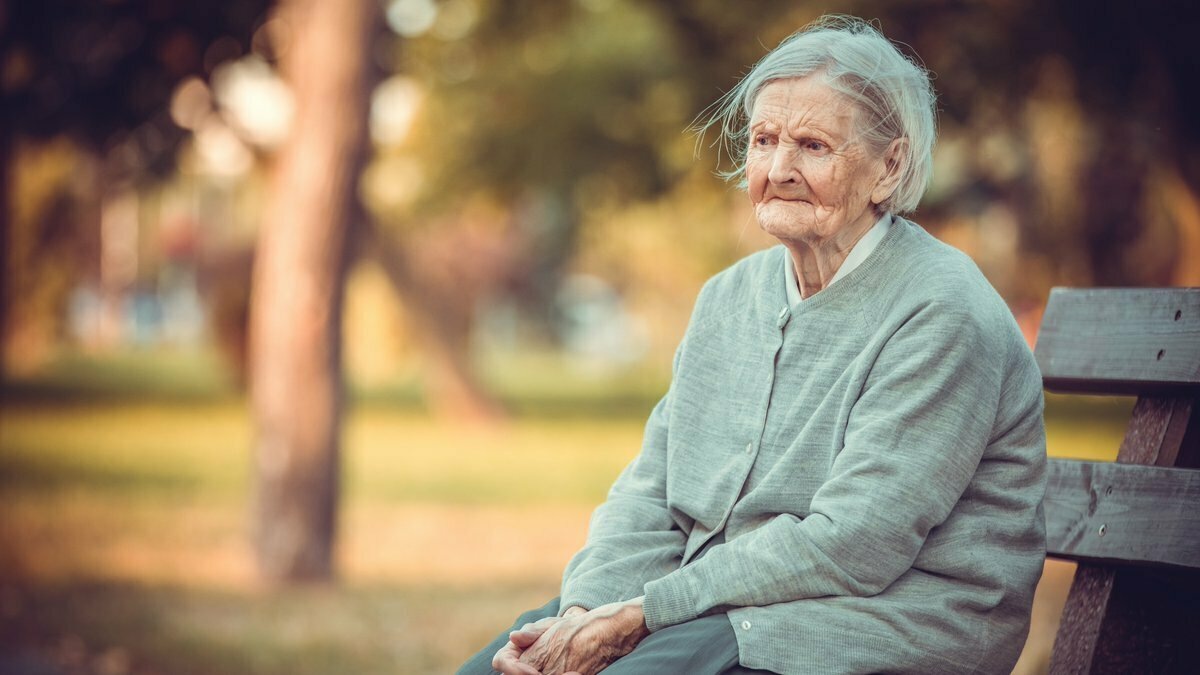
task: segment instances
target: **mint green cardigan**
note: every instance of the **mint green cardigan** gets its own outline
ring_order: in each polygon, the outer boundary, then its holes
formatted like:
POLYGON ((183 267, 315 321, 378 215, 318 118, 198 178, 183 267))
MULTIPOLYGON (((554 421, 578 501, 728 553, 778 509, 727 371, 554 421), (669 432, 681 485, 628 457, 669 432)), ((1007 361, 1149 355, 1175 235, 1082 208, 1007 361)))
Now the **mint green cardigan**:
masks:
POLYGON ((782 246, 751 255, 707 282, 676 356, 670 390, 649 416, 641 453, 621 474, 593 516, 586 545, 567 566, 562 585, 562 607, 598 605, 643 595, 646 623, 654 631, 715 612, 726 612, 738 638, 741 665, 784 673, 1009 673, 1022 647, 1044 556, 1045 444, 1040 373, 1008 308, 970 259, 899 217, 884 240, 857 269, 794 309, 788 307, 782 270, 788 255, 782 246))

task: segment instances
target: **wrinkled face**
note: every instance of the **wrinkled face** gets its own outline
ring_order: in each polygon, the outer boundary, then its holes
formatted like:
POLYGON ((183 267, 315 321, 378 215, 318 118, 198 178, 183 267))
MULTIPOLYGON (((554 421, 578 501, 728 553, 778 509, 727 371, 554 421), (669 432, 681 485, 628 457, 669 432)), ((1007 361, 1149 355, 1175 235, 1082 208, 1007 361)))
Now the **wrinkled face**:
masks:
POLYGON ((819 73, 807 77, 772 81, 763 87, 754 104, 750 122, 750 143, 746 164, 748 190, 760 227, 778 239, 818 243, 848 232, 861 233, 856 226, 869 227, 878 217, 873 206, 889 196, 886 163, 855 136, 858 109, 851 101, 825 84, 819 73))

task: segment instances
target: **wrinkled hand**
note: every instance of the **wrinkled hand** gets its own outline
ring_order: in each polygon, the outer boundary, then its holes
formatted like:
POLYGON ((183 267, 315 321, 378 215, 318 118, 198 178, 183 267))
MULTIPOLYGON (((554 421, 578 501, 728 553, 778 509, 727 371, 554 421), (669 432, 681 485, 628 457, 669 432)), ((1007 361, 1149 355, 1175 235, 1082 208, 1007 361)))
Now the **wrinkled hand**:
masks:
POLYGON ((551 626, 567 618, 585 613, 587 611, 580 607, 574 606, 565 611, 563 617, 547 617, 533 623, 527 623, 520 629, 510 633, 510 641, 497 652, 492 661, 492 668, 506 675, 542 675, 536 668, 520 661, 522 654, 551 626))
MULTIPOLYGON (((564 618, 547 626, 533 644, 527 647, 520 657, 519 664, 530 666, 543 675, 568 675, 572 673, 592 675, 631 651, 649 634, 642 610, 642 597, 630 601, 603 605, 588 612, 564 618)), ((516 671, 523 675, 533 675, 528 671, 516 671)))

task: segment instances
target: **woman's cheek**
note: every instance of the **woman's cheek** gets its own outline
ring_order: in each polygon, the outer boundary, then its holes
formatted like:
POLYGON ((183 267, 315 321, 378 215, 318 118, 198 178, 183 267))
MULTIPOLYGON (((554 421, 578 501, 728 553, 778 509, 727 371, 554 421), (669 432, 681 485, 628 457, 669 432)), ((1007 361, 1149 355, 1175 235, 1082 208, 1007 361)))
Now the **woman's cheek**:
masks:
POLYGON ((765 173, 760 167, 758 162, 751 161, 747 163, 746 177, 747 179, 747 190, 752 203, 757 203, 761 201, 765 192, 765 173))

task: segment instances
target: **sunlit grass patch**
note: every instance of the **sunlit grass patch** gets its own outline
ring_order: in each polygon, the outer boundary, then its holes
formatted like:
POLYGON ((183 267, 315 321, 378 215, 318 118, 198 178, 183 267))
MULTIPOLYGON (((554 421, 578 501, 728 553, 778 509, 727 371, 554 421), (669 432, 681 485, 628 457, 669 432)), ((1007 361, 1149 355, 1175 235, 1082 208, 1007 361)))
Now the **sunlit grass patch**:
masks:
POLYGON ((422 417, 399 414, 375 407, 351 414, 346 435, 348 493, 366 500, 483 504, 598 503, 621 468, 640 450, 642 423, 636 420, 540 420, 520 419, 495 427, 458 427, 422 417))
POLYGON ((236 394, 236 379, 230 367, 215 349, 127 348, 98 356, 72 349, 61 349, 51 361, 37 371, 0 382, 4 402, 38 401, 53 403, 92 401, 168 400, 191 403, 225 399, 236 394))
MULTIPOLYGON (((251 434, 246 410, 232 403, 189 407, 140 403, 57 407, 40 405, 4 408, 5 428, 0 447, 0 530, 13 545, 0 554, 0 573, 47 578, 142 579, 185 584, 190 579, 241 586, 250 576, 247 523, 252 503, 251 434)), ((582 540, 589 510, 602 499, 610 483, 640 445, 640 422, 518 421, 496 428, 452 427, 421 416, 372 408, 349 414, 345 438, 344 509, 341 527, 344 570, 376 579, 453 579, 510 578, 524 570, 557 571, 582 540), (481 562, 467 542, 495 543, 498 553, 481 562), (540 520, 519 543, 501 533, 540 520)))
POLYGON ((0 487, 19 492, 55 492, 79 490, 177 499, 200 493, 207 499, 240 495, 245 490, 250 463, 248 418, 241 404, 230 402, 186 406, 146 403, 95 403, 64 406, 6 404, 0 412, 4 429, 0 436, 0 487))

